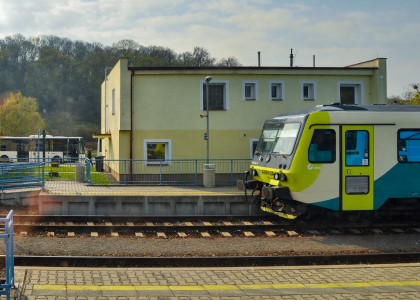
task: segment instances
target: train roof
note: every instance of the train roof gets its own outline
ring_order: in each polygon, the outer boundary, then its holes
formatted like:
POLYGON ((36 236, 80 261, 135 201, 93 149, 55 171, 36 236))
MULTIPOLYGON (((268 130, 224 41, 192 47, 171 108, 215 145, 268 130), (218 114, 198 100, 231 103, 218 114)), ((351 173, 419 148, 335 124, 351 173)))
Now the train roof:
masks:
POLYGON ((292 116, 297 117, 303 117, 308 115, 312 113, 324 111, 333 112, 339 112, 356 111, 361 113, 364 112, 420 112, 420 105, 383 105, 379 104, 373 105, 341 105, 343 104, 338 104, 323 105, 319 105, 315 107, 309 109, 293 112, 278 115, 271 118, 267 119, 267 121, 285 117, 287 116, 290 117, 292 116))

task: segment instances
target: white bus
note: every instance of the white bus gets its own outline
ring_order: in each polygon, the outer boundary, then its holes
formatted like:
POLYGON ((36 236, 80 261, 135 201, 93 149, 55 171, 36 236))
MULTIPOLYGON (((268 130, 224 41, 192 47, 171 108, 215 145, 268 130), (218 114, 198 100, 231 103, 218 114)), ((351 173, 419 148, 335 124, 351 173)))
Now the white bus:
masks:
POLYGON ((45 146, 44 144, 44 140, 42 136, 34 135, 27 137, 22 137, 0 136, 0 156, 1 162, 26 161, 38 158, 43 158, 44 148, 45 150, 45 158, 55 160, 61 162, 65 162, 85 157, 83 137, 70 137, 46 135, 45 138, 45 146))

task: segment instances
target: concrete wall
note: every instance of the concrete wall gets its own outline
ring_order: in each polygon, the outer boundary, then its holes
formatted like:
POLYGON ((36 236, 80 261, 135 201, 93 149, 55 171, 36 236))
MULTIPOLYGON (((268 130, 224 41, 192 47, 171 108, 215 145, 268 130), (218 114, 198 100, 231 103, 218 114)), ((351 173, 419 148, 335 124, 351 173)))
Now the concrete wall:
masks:
POLYGON ((253 203, 252 197, 236 196, 169 196, 162 197, 158 196, 71 196, 43 195, 39 197, 39 214, 44 215, 116 215, 139 216, 176 216, 217 215, 255 215, 260 213, 257 208, 253 203))

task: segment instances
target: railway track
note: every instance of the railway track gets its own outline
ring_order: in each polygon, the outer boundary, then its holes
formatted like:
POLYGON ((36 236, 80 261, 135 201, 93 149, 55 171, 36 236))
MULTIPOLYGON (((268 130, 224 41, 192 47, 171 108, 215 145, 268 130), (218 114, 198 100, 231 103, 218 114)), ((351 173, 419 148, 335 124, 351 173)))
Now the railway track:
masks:
POLYGON ((420 261, 420 252, 394 252, 392 253, 369 253, 347 254, 307 255, 262 256, 239 256, 199 257, 115 257, 93 256, 25 256, 19 255, 15 256, 15 265, 20 266, 39 266, 62 267, 212 267, 221 266, 225 267, 244 266, 269 266, 314 265, 349 264, 359 264, 408 263, 420 261))
POLYGON ((149 237, 216 237, 220 236, 224 237, 239 236, 247 237, 260 236, 294 236, 317 235, 346 234, 399 234, 420 233, 420 223, 415 221, 374 223, 369 222, 345 223, 315 223, 293 222, 269 216, 212 216, 158 217, 84 216, 32 216, 15 215, 14 220, 14 228, 15 234, 25 235, 29 234, 55 236, 75 236, 80 235, 101 236, 126 236, 149 237))

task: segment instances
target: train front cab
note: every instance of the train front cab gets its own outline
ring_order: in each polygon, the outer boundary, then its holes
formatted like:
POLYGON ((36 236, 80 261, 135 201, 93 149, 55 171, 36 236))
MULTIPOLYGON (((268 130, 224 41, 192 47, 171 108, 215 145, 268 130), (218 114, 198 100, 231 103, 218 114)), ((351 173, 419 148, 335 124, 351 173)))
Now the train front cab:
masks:
POLYGON ((308 115, 306 119, 302 119, 300 132, 296 141, 293 152, 289 156, 290 165, 285 168, 278 168, 279 156, 283 157, 287 156, 274 153, 265 153, 254 156, 250 172, 254 179, 239 183, 238 187, 254 189, 253 193, 260 204, 262 210, 273 213, 285 218, 293 219, 305 213, 309 205, 321 207, 333 211, 355 211, 372 210, 374 206, 374 132, 373 125, 332 125, 328 112, 317 112, 308 115))

